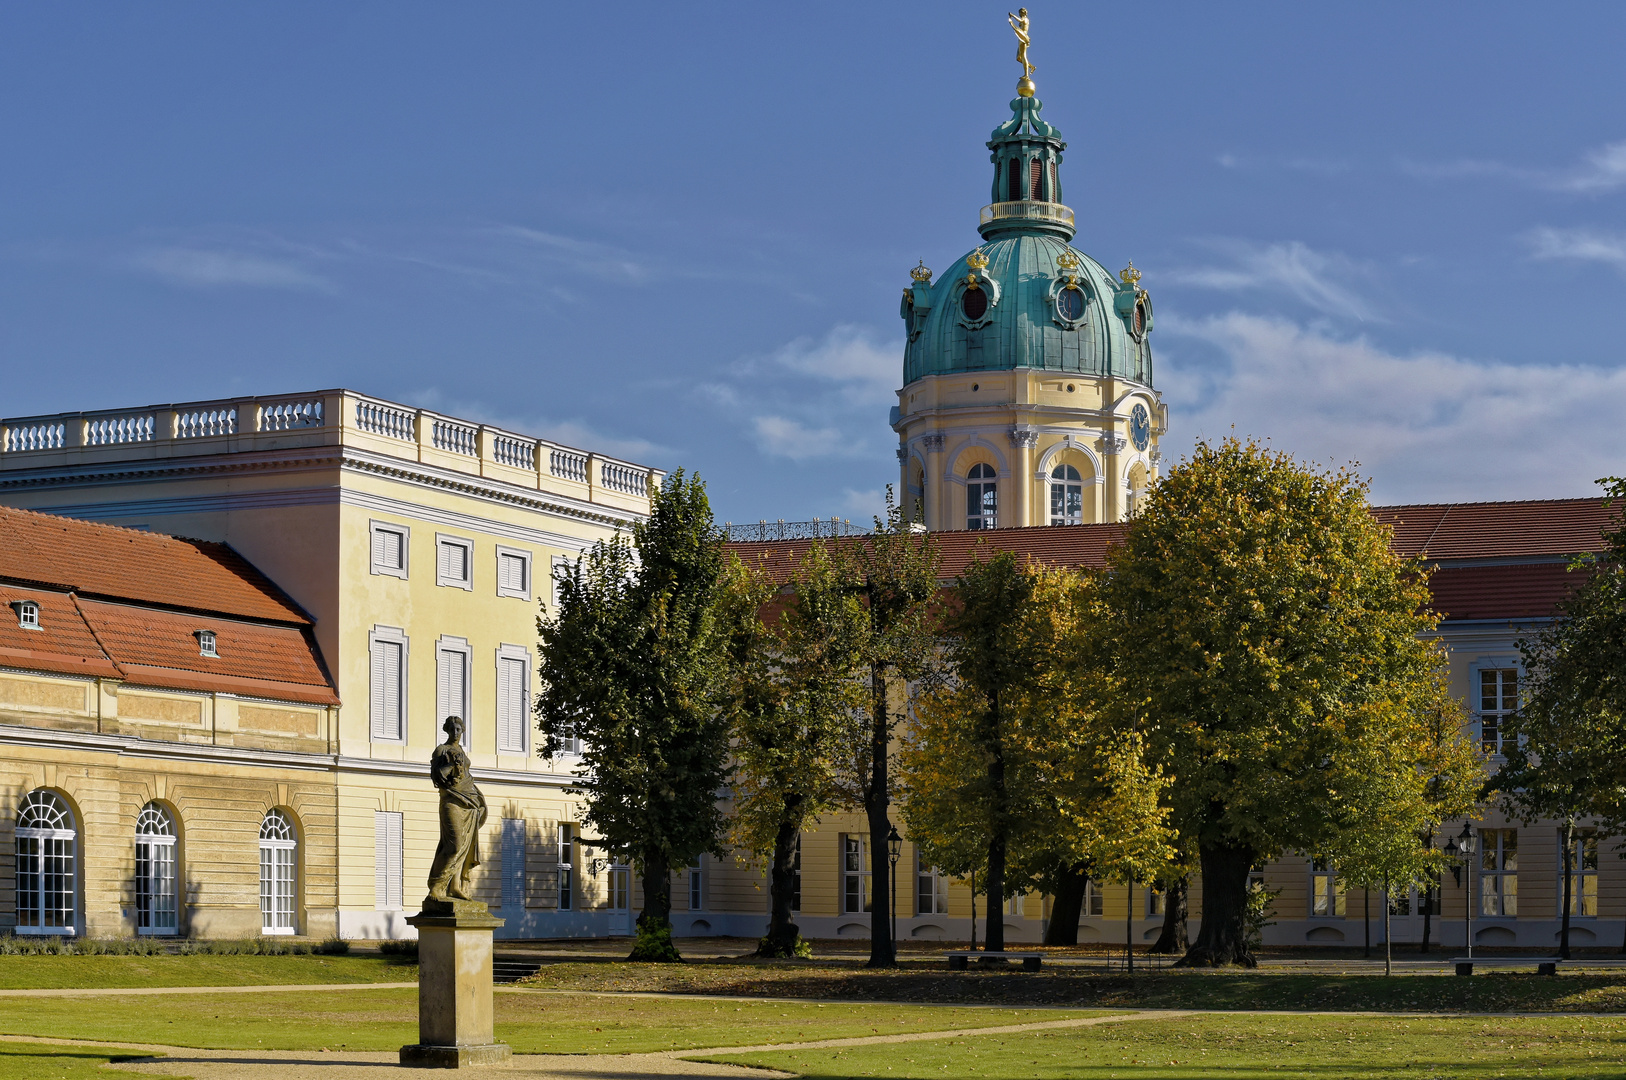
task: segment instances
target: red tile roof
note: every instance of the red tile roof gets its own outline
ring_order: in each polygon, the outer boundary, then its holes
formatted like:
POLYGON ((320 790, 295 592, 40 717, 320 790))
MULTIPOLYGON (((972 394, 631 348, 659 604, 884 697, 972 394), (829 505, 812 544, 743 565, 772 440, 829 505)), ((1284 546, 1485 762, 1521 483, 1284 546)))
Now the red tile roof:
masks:
POLYGON ((73 598, 67 593, 26 588, 0 583, 0 604, 8 606, 29 600, 39 605, 38 629, 23 629, 14 611, 0 608, 0 666, 63 674, 117 678, 120 674, 76 609, 73 598))
POLYGON ((1569 572, 1566 562, 1485 566, 1449 566, 1436 569, 1428 580, 1434 607, 1446 620, 1493 620, 1550 617, 1560 602, 1585 580, 1585 575, 1569 572))
POLYGON ((1620 521, 1621 507, 1607 506, 1602 498, 1579 499, 1387 506, 1372 508, 1374 516, 1395 529, 1395 549, 1405 554, 1445 560, 1523 557, 1560 557, 1602 550, 1602 530, 1620 521))
POLYGON ((311 624, 309 616, 273 583, 226 544, 180 538, 0 506, 0 578, 49 586, 79 594, 176 608, 303 625, 311 624))

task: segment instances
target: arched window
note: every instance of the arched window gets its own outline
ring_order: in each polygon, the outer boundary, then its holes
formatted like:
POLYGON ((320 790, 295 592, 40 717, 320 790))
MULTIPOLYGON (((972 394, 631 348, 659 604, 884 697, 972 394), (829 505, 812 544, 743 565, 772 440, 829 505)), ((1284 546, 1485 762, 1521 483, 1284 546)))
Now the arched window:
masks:
POLYGON ((1056 202, 1062 201, 1062 197, 1057 172, 1057 163, 1053 160, 1049 162, 1050 190, 1051 201, 1056 202))
POLYGON ((972 466, 967 475, 967 529, 974 530, 995 528, 997 521, 996 469, 991 465, 980 463, 972 466))
POLYGON ((924 469, 917 463, 911 471, 911 479, 909 493, 911 497, 909 507, 911 520, 922 523, 927 522, 926 511, 926 490, 924 469))
POLYGON ((169 813, 159 804, 150 802, 143 807, 137 821, 135 842, 137 934, 167 935, 176 933, 178 927, 176 829, 169 813))
POLYGON ((1030 160, 1029 178, 1030 198, 1036 201, 1043 201, 1044 197, 1043 184, 1043 163, 1038 157, 1030 160))
POLYGON ((1083 525, 1082 478, 1078 469, 1072 465, 1062 464, 1052 469, 1050 525, 1083 525))
POLYGON ((15 858, 16 932, 23 934, 73 935, 76 931, 76 830, 72 812, 60 797, 50 791, 36 790, 26 796, 20 808, 15 829, 15 858))
POLYGON ((294 902, 297 850, 297 838, 292 822, 284 812, 274 808, 265 815, 260 832, 260 902, 262 917, 262 934, 294 934, 294 902))
POLYGON ((1019 201, 1022 197, 1022 159, 1018 157, 1009 158, 1008 169, 1008 201, 1019 201))

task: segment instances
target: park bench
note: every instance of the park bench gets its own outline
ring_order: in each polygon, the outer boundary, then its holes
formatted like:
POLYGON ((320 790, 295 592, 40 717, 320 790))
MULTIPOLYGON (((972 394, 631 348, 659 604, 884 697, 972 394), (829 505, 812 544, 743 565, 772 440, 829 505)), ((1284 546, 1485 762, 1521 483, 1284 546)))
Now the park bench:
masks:
POLYGON ((1036 952, 1023 952, 1001 951, 994 952, 974 951, 950 951, 946 953, 949 970, 967 970, 970 958, 976 957, 980 962, 985 961, 1021 959, 1023 970, 1040 970, 1044 954, 1036 952))
POLYGON ((1453 961, 1457 975, 1472 976, 1475 965, 1506 967, 1518 967, 1532 964, 1536 965, 1537 974, 1545 976, 1556 975, 1557 965, 1562 961, 1558 958, 1548 957, 1510 957, 1478 958, 1456 957, 1453 961))

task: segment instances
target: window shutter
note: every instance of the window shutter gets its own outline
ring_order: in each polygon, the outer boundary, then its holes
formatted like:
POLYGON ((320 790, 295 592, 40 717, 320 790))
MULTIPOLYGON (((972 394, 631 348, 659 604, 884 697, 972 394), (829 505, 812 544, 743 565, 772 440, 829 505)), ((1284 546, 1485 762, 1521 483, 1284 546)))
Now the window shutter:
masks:
POLYGON ((525 721, 528 709, 526 686, 527 660, 516 657, 500 657, 498 661, 498 731, 499 749, 514 752, 524 752, 525 721))
POLYGON ((403 565, 402 550, 403 537, 401 533, 389 529, 375 528, 372 535, 372 561, 375 566, 396 570, 401 569, 403 565))
POLYGON ((390 565, 386 558, 386 539, 388 534, 384 530, 374 529, 372 533, 372 541, 371 560, 374 566, 383 566, 390 565))
POLYGON ((453 570, 453 558, 457 550, 455 545, 442 541, 437 544, 437 574, 443 580, 452 580, 455 576, 453 570))
POLYGON ((402 646, 400 642, 376 640, 372 643, 370 704, 372 733, 375 738, 396 740, 402 738, 400 689, 402 646))
POLYGON ((402 884, 402 826, 403 816, 401 812, 375 812, 375 907, 381 910, 398 910, 403 907, 402 884))
POLYGON ((436 719, 437 727, 447 717, 458 713, 454 703, 452 681, 454 659, 458 654, 443 649, 437 651, 436 706, 436 719))
POLYGON ((502 825, 502 867, 503 871, 502 894, 502 907, 522 907, 524 896, 525 846, 525 824, 522 818, 504 818, 502 825))

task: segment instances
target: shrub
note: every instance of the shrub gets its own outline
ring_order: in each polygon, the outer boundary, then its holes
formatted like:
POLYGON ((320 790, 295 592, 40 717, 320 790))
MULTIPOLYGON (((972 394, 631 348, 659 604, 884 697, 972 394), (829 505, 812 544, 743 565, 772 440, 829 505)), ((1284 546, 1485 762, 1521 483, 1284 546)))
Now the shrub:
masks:
POLYGON ((387 940, 379 942, 379 950, 382 955, 407 957, 416 960, 418 956, 419 944, 417 940, 387 940))
POLYGON ((640 920, 635 946, 628 959, 637 962, 682 962, 682 958, 672 941, 671 929, 669 925, 648 928, 640 920))
POLYGON ((336 956, 347 955, 350 950, 350 942, 335 937, 326 939, 314 948, 314 952, 320 955, 332 955, 336 956))

